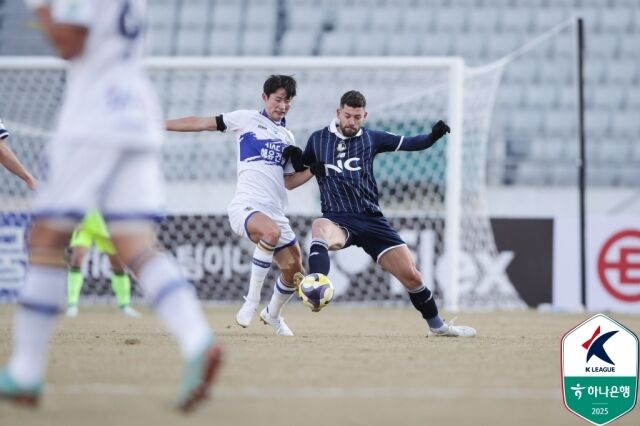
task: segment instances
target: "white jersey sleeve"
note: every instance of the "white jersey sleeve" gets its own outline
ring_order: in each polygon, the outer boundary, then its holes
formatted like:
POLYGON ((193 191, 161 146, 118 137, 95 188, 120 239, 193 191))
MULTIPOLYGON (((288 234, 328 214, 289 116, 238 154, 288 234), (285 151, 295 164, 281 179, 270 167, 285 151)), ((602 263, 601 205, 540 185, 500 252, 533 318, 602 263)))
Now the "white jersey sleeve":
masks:
POLYGON ((246 127, 248 123, 251 118, 255 117, 257 111, 253 110, 238 110, 222 114, 222 119, 226 127, 226 131, 235 132, 241 131, 246 127))
POLYGON ((99 0, 53 0, 51 6, 51 12, 53 21, 57 23, 81 26, 89 28, 97 15, 97 4, 99 0))
MULTIPOLYGON (((283 171, 284 176, 285 175, 290 175, 295 173, 295 170, 290 159, 285 163, 283 171)), ((292 132, 285 128, 288 138, 289 145, 293 145, 294 146, 296 145, 294 136, 292 132)))

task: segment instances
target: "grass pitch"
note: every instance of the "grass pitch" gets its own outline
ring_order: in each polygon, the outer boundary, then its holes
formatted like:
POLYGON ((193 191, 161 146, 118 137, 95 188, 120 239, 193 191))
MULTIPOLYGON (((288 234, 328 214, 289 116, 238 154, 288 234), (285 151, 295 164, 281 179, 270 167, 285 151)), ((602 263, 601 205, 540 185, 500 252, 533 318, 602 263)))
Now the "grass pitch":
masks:
MULTIPOLYGON (((0 425, 189 425, 395 425, 583 425, 588 423, 568 412, 561 401, 560 340, 564 333, 591 315, 562 315, 532 312, 460 313, 458 322, 478 328, 478 337, 470 339, 426 337, 426 325, 412 308, 363 308, 334 305, 316 314, 297 304, 286 310, 286 320, 297 336, 290 338, 276 337, 257 317, 247 330, 235 325, 235 307, 206 307, 206 315, 227 348, 226 361, 211 401, 186 418, 172 408, 181 372, 177 347, 148 310, 142 319, 123 318, 113 307, 82 307, 77 319, 62 318, 53 341, 44 397, 38 410, 29 410, 0 402, 0 425)), ((2 304, 0 308, 0 360, 3 364, 9 356, 13 308, 2 304)), ((640 316, 611 315, 637 334, 640 330, 640 316)), ((640 425, 639 408, 613 423, 620 425, 640 425)))

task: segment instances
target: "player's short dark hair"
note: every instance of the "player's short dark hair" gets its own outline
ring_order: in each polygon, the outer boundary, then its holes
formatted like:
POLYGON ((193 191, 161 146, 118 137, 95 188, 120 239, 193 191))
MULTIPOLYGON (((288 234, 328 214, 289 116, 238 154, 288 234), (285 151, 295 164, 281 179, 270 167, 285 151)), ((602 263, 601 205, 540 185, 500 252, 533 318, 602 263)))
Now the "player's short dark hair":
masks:
POLYGON ((281 88, 283 88, 287 94, 288 98, 292 98, 296 96, 296 88, 297 84, 295 79, 291 76, 285 75, 271 75, 264 83, 263 87, 263 91, 267 96, 267 97, 274 93, 281 88))
POLYGON ((358 91, 354 90, 350 90, 342 95, 340 102, 340 106, 342 109, 345 105, 354 108, 366 108, 366 99, 364 95, 358 91))

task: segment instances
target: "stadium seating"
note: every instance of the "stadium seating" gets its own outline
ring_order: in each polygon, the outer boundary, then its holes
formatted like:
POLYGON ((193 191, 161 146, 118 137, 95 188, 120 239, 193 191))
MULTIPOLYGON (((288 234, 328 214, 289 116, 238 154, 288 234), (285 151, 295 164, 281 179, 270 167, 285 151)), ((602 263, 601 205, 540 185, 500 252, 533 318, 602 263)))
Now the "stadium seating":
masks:
MULTIPOLYGON (((544 31, 574 15, 584 17, 586 33, 586 117, 587 137, 602 142, 597 151, 599 161, 617 162, 629 166, 604 168, 591 177, 591 182, 609 184, 635 184, 638 180, 632 166, 640 157, 640 149, 631 146, 640 144, 640 24, 640 11, 636 0, 603 1, 595 0, 436 0, 430 1, 402 0, 149 0, 149 50, 151 55, 209 55, 220 56, 243 55, 323 55, 327 56, 412 55, 463 55, 470 66, 489 63, 511 52, 544 31)), ((575 164, 570 153, 559 144, 541 142, 576 139, 575 36, 572 31, 565 31, 506 66, 498 95, 491 141, 501 148, 525 143, 522 156, 514 156, 509 152, 496 153, 491 168, 522 162, 522 167, 514 167, 516 183, 568 182, 575 164), (547 170, 535 162, 550 157, 558 158, 558 166, 547 170), (561 172, 563 166, 571 172, 561 172)), ((50 50, 32 25, 24 25, 31 18, 21 2, 0 2, 0 54, 47 54, 50 50)), ((183 89, 171 87, 177 94, 183 89)))

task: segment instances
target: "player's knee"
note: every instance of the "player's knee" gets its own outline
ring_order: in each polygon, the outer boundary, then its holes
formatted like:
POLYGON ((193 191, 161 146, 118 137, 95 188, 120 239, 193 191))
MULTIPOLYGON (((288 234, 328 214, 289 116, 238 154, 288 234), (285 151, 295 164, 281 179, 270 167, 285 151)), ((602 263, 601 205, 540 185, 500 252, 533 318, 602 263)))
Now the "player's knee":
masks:
MULTIPOLYGON (((152 259, 161 253, 154 247, 136 247, 136 250, 129 248, 126 250, 119 251, 119 257, 122 271, 127 268, 134 274, 138 275, 140 271, 148 261, 152 259)), ((112 267, 115 271, 117 267, 112 267)))
POLYGON ((120 267, 118 267, 112 266, 112 272, 117 275, 124 275, 125 273, 125 272, 124 268, 120 267))
POLYGON ((70 233, 60 229, 48 227, 36 221, 29 237, 29 259, 30 263, 57 267, 67 267, 66 247, 68 242, 70 233))
POLYGON ((86 253, 85 252, 84 250, 78 248, 74 248, 71 250, 71 254, 69 259, 69 263, 71 267, 75 267, 77 268, 81 267, 86 253))
POLYGON ((305 271, 300 260, 301 259, 296 259, 296 261, 291 263, 290 267, 287 270, 287 280, 288 282, 292 282, 293 278, 294 275, 299 272, 300 273, 305 274, 305 271))
POLYGON ((288 269, 286 270, 281 270, 281 279, 285 284, 289 284, 293 283, 293 277, 294 273, 292 269, 288 269))
POLYGON ((276 226, 270 226, 262 232, 262 234, 261 239, 266 242, 274 246, 276 246, 280 238, 281 234, 281 230, 276 226))
POLYGON ((292 285, 294 281, 294 275, 299 272, 300 273, 305 274, 305 271, 300 259, 298 257, 297 259, 293 259, 285 266, 280 268, 281 277, 284 282, 288 285, 292 285))
POLYGON ((410 289, 415 289, 421 287, 423 283, 421 275, 415 268, 411 268, 413 269, 408 271, 407 272, 401 281, 405 286, 406 288, 410 289))
POLYGON ((330 238, 330 228, 326 220, 316 219, 312 224, 312 234, 313 238, 319 238, 328 241, 330 238))

